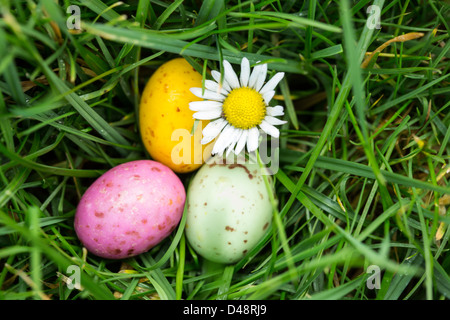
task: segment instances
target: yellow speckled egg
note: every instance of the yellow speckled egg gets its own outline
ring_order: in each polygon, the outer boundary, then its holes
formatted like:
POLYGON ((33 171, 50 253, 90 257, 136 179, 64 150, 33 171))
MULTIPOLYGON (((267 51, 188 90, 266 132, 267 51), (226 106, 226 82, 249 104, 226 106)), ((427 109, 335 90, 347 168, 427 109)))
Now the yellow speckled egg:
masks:
POLYGON ((202 87, 202 76, 183 58, 175 58, 161 65, 152 75, 146 85, 141 97, 139 113, 139 120, 141 137, 145 147, 153 159, 162 163, 178 173, 186 173, 198 169, 211 154, 213 144, 201 145, 202 130, 210 121, 200 121, 192 135, 191 133, 194 125, 193 112, 189 108, 189 103, 193 101, 200 101, 201 99, 193 95, 189 89, 193 87, 202 87))

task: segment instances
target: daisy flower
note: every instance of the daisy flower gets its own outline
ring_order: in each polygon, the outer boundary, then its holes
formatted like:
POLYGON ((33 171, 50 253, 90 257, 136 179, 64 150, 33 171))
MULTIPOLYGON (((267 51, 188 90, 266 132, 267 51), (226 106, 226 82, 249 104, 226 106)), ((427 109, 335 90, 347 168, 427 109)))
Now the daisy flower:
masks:
POLYGON ((260 130, 275 138, 279 138, 279 130, 274 126, 287 123, 275 117, 284 115, 283 107, 278 105, 270 108, 269 104, 275 93, 275 88, 284 76, 283 72, 276 73, 271 79, 264 84, 267 73, 267 64, 261 64, 254 67, 250 73, 250 64, 248 58, 243 58, 241 62, 241 71, 239 79, 228 61, 223 60, 224 73, 223 78, 220 72, 213 70, 211 74, 214 80, 205 80, 205 89, 199 88, 191 88, 190 91, 196 96, 205 100, 192 102, 189 105, 190 110, 194 111, 193 118, 200 120, 212 120, 202 131, 203 136, 201 143, 206 144, 218 137, 211 153, 222 155, 227 149, 227 156, 231 150, 238 155, 246 145, 248 153, 255 151, 259 145, 260 130))

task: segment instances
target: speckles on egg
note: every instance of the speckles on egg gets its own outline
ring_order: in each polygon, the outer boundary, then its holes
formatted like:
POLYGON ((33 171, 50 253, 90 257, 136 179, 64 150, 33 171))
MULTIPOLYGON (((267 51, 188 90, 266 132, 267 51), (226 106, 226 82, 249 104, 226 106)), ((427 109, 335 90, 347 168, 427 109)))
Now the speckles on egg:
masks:
POLYGON ((235 229, 227 225, 226 227, 225 225, 225 230, 228 231, 232 232, 236 230, 235 229))
POLYGON ((193 248, 203 257, 214 262, 225 263, 233 263, 239 260, 253 248, 268 230, 272 220, 272 209, 267 189, 263 182, 259 166, 255 164, 241 163, 226 164, 213 162, 202 167, 196 174, 188 187, 187 204, 186 236, 193 248))
POLYGON ((141 160, 127 163, 117 166, 106 172, 89 187, 84 194, 78 206, 74 221, 77 234, 80 240, 89 251, 99 256, 112 259, 119 259, 139 254, 148 250, 169 235, 179 222, 184 208, 185 196, 184 186, 174 172, 164 165, 150 160, 141 160))

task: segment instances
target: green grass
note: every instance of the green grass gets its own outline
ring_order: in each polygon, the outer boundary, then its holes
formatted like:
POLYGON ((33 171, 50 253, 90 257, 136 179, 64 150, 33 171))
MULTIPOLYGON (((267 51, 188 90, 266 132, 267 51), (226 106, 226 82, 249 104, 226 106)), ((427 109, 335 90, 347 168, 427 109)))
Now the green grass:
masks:
MULTIPOLYGON (((279 300, 314 299, 376 300, 419 299, 450 299, 450 181, 450 75, 450 5, 443 1, 181 1, 130 1, 125 4, 113 1, 0 1, 0 299, 42 299, 65 300, 96 299, 218 299, 256 299, 279 300), (286 72, 274 101, 285 106, 287 124, 281 128, 279 170, 275 176, 276 195, 273 228, 244 259, 225 268, 206 262, 194 252, 184 235, 185 218, 169 237, 148 252, 123 261, 104 260, 85 251, 74 233, 73 218, 80 197, 97 176, 119 163, 150 158, 140 140, 137 118, 140 94, 148 78, 160 64, 183 55, 203 74, 206 68, 218 69, 222 58, 236 64, 245 56, 252 62, 268 62, 270 73, 286 72), (72 33, 66 26, 68 5, 80 6, 82 31, 72 33), (369 289, 367 267, 375 265, 381 270, 380 289, 369 289), (82 289, 70 288, 67 283, 70 265, 80 267, 82 289), (379 6, 381 29, 369 28, 373 15, 366 9, 371 5, 379 6), (388 40, 393 40, 361 69, 363 60, 388 40), (412 32, 422 35, 408 38, 412 32)), ((181 176, 186 186, 193 173, 181 176)))

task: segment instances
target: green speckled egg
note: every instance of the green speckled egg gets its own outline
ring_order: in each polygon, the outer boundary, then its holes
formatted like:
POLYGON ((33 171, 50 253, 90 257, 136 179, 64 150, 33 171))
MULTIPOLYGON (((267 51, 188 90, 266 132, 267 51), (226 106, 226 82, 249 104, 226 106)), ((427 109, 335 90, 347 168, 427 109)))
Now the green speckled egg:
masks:
MULTIPOLYGON (((258 164, 240 162, 228 164, 220 163, 214 158, 201 167, 192 180, 188 188, 187 199, 186 236, 193 249, 201 256, 210 261, 227 264, 237 262, 247 254, 262 238, 269 229, 272 222, 272 207, 261 169, 258 164)), ((271 182, 271 177, 267 176, 271 182)))

